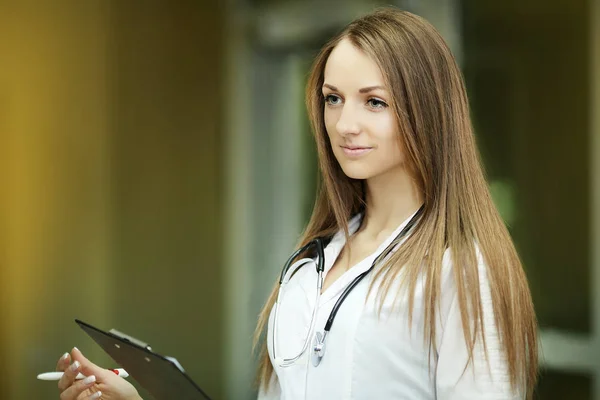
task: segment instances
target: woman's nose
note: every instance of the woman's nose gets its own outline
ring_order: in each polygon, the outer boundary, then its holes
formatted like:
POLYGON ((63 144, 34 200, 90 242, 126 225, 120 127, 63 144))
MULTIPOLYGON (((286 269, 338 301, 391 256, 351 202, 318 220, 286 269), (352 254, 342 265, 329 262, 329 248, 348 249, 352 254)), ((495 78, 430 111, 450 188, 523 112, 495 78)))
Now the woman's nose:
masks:
POLYGON ((354 135, 360 133, 360 125, 358 119, 358 113, 356 110, 352 110, 346 103, 341 111, 340 116, 336 124, 336 129, 338 133, 342 136, 354 135))

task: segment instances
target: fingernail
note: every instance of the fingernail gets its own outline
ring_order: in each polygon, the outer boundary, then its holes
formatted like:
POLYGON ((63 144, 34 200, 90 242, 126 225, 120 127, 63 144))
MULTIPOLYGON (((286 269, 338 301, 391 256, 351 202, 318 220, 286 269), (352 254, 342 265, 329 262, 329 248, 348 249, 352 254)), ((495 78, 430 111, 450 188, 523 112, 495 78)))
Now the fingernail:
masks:
POLYGON ((91 399, 98 399, 102 396, 102 392, 101 391, 97 391, 99 392, 95 392, 92 396, 88 397, 91 399))
POLYGON ((75 361, 71 366, 70 368, 72 372, 78 371, 77 370, 80 366, 80 365, 79 361, 75 361))
POLYGON ((67 352, 62 356, 62 360, 66 360, 69 356, 69 353, 67 352))
POLYGON ((96 379, 94 375, 92 375, 87 377, 83 380, 83 384, 85 385, 88 385, 96 381, 96 379))
POLYGON ((80 352, 80 351, 77 347, 73 347, 73 350, 76 350, 80 352))

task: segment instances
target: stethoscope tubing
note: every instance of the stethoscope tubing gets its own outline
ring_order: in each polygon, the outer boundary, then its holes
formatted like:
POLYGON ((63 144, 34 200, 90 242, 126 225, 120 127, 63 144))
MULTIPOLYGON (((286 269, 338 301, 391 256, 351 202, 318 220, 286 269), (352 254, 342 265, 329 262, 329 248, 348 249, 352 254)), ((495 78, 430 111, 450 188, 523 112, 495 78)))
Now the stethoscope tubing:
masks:
MULTIPOLYGON (((306 244, 292 254, 284 266, 279 282, 280 286, 276 302, 274 306, 273 333, 272 337, 273 341, 273 351, 274 359, 278 362, 280 366, 285 367, 292 365, 303 355, 308 347, 311 335, 316 324, 316 314, 323 284, 324 260, 324 246, 322 238, 316 238, 306 244), (305 253, 311 246, 315 246, 317 254, 316 270, 318 275, 317 292, 310 325, 307 337, 301 350, 297 356, 287 359, 280 359, 276 355, 278 311, 282 290, 296 270, 310 262, 314 262, 314 260, 309 258, 304 258, 294 263, 294 261, 299 255, 305 253), (288 280, 285 279, 289 271, 293 266, 293 269, 288 280)), ((345 300, 350 293, 377 265, 391 254, 400 242, 409 232, 417 222, 425 206, 421 206, 411 219, 401 231, 379 256, 373 261, 369 269, 363 272, 353 279, 350 283, 344 290, 334 305, 328 317, 322 334, 318 333, 314 349, 317 359, 312 361, 316 367, 324 355, 325 340, 332 326, 338 311, 345 300)))

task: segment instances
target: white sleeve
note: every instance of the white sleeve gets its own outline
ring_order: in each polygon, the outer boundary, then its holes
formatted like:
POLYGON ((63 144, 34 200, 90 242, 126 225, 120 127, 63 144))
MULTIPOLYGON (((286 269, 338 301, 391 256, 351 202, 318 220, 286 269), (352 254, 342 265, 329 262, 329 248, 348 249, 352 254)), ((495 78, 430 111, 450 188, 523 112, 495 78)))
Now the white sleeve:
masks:
POLYGON ((265 391, 263 385, 260 387, 257 400, 279 400, 281 397, 281 390, 279 382, 276 376, 275 372, 273 372, 270 382, 268 391, 265 391))
POLYGON ((473 353, 473 360, 465 370, 468 359, 468 350, 464 337, 458 297, 456 291, 456 286, 453 278, 448 278, 452 281, 443 289, 454 291, 448 296, 443 296, 451 303, 441 308, 447 310, 446 320, 438 342, 438 360, 435 373, 437 400, 511 400, 524 399, 525 395, 521 388, 516 392, 511 390, 506 359, 502 350, 500 340, 494 319, 492 300, 486 267, 480 254, 478 252, 481 299, 486 342, 488 352, 489 368, 486 359, 482 341, 478 338, 473 353))

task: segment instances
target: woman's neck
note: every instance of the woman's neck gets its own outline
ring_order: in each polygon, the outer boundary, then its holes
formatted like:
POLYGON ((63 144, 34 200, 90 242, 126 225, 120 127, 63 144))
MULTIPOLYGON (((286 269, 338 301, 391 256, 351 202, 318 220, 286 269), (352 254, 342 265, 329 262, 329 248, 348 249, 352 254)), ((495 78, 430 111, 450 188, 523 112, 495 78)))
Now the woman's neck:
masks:
POLYGON ((386 237, 394 231, 398 226, 415 212, 416 212, 423 203, 423 196, 416 183, 407 172, 404 167, 400 171, 396 170, 385 173, 369 179, 365 182, 366 194, 366 207, 364 219, 360 230, 365 234, 375 239, 379 237, 386 237))

